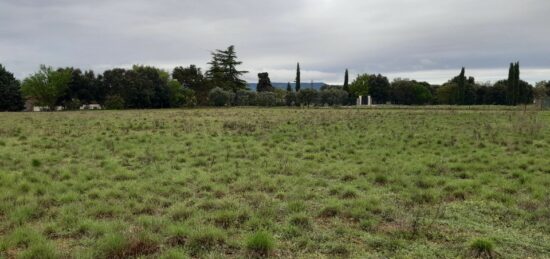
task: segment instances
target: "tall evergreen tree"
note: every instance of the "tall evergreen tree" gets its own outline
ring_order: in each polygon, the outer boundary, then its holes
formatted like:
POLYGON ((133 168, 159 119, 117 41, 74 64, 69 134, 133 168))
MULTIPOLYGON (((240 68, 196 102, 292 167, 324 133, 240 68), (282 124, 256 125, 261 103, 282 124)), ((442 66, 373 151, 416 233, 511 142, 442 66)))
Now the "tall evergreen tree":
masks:
POLYGON ((237 66, 242 64, 242 62, 237 60, 237 56, 233 44, 225 50, 217 50, 212 53, 212 61, 208 63, 212 66, 206 74, 208 78, 218 87, 235 92, 238 90, 247 89, 247 82, 240 77, 249 71, 242 71, 237 69, 237 66))
POLYGON ((295 88, 296 92, 299 92, 301 87, 300 68, 299 62, 297 65, 296 79, 295 81, 296 83, 295 88))
POLYGON ((349 93, 349 78, 348 69, 346 69, 345 72, 345 76, 344 81, 343 90, 349 93))
POLYGON ((290 82, 288 82, 287 85, 287 92, 292 92, 292 88, 290 82))
POLYGON ((267 72, 263 72, 265 73, 258 73, 259 83, 258 81, 257 88, 257 92, 271 91, 271 92, 275 90, 270 81, 269 76, 267 72))
POLYGON ((462 68, 458 78, 457 87, 457 103, 458 105, 462 105, 465 104, 465 100, 466 84, 465 69, 463 66, 462 68))
POLYGON ((522 90, 520 88, 520 75, 519 62, 515 62, 517 63, 511 63, 510 65, 508 78, 507 85, 507 101, 509 105, 516 105, 524 100, 520 100, 522 95, 524 95, 522 90))
POLYGON ((24 107, 23 99, 21 94, 19 81, 17 81, 11 72, 8 72, 0 63, 0 111, 21 111, 24 107))

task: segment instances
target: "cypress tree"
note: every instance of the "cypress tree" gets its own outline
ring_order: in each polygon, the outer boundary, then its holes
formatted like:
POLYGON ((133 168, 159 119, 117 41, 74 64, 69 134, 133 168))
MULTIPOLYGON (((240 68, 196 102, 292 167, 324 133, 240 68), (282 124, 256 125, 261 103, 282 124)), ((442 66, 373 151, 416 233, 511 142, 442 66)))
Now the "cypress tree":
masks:
POLYGON ((349 78, 348 69, 346 69, 345 72, 345 76, 344 81, 343 90, 349 93, 349 78))
POLYGON ((522 88, 521 90, 520 79, 520 73, 519 62, 516 62, 515 67, 514 75, 515 75, 514 79, 515 79, 514 83, 516 96, 515 101, 516 99, 516 105, 524 102, 524 92, 522 88))
POLYGON ((515 62, 517 63, 511 63, 510 66, 507 85, 507 101, 509 105, 516 105, 521 102, 525 102, 524 98, 525 92, 524 94, 521 88, 520 90, 520 73, 519 62, 515 62))
POLYGON ((514 97, 513 99, 514 88, 513 83, 514 79, 514 64, 512 63, 510 63, 508 78, 507 83, 507 89, 506 93, 507 103, 510 105, 514 105, 513 102, 514 97))
POLYGON ((300 70, 300 66, 298 62, 297 66, 296 79, 296 87, 295 85, 296 92, 299 92, 301 87, 300 70))
POLYGON ((463 66, 458 80, 457 99, 457 104, 459 105, 463 105, 465 102, 465 85, 466 81, 465 74, 465 69, 463 66))
POLYGON ((291 92, 292 90, 290 82, 288 82, 287 85, 287 92, 291 92))

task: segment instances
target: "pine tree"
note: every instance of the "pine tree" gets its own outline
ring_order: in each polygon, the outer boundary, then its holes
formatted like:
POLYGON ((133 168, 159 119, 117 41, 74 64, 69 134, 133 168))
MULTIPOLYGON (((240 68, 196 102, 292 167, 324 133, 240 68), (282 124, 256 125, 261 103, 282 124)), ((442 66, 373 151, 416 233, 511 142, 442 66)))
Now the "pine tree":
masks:
POLYGON ((300 67, 299 62, 297 65, 296 80, 296 84, 295 88, 296 92, 299 92, 301 87, 300 69, 300 67))
POLYGON ((236 92, 237 90, 246 89, 247 85, 246 81, 242 80, 240 77, 249 71, 241 71, 237 69, 237 66, 242 64, 242 62, 237 60, 235 49, 233 45, 231 45, 225 50, 217 50, 212 53, 212 61, 208 63, 211 67, 206 74, 209 80, 213 82, 215 86, 223 88, 225 90, 229 90, 236 92))

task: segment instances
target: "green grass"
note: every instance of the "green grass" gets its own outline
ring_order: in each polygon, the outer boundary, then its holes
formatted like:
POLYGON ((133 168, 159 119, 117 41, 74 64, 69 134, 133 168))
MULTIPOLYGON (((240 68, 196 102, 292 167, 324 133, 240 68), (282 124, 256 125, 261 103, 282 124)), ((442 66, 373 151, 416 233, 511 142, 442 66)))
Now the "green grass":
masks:
POLYGON ((430 107, 413 109, 262 109, 254 108, 36 113, 0 113, 0 258, 68 258, 179 258, 200 257, 211 258, 282 257, 331 258, 335 257, 461 258, 465 257, 540 258, 550 255, 550 113, 479 107, 464 109, 430 107))

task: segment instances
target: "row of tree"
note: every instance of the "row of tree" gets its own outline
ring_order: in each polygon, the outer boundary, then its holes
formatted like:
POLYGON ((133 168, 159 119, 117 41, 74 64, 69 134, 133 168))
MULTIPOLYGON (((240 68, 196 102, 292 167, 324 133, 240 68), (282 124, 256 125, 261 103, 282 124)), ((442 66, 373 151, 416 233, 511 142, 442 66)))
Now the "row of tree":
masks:
POLYGON ((55 106, 62 106, 66 109, 78 109, 81 105, 97 103, 109 109, 167 108, 199 105, 203 106, 252 105, 266 106, 289 105, 354 105, 357 97, 370 95, 375 103, 382 104, 389 103, 407 105, 440 104, 463 105, 485 104, 512 105, 532 103, 534 98, 550 94, 550 82, 540 82, 535 88, 520 79, 519 63, 511 64, 508 79, 499 81, 493 84, 478 84, 473 77, 466 77, 465 68, 461 70, 460 74, 442 85, 432 85, 426 82, 404 79, 396 79, 390 83, 387 77, 379 74, 360 74, 349 84, 349 74, 346 69, 344 85, 325 85, 319 90, 308 88, 302 89, 300 64, 297 65, 294 90, 289 82, 286 90, 273 87, 268 73, 260 73, 256 91, 251 91, 242 77, 247 72, 237 69, 243 63, 238 60, 234 47, 231 46, 224 50, 217 50, 212 53, 209 69, 204 73, 195 65, 174 68, 172 73, 150 66, 134 65, 131 69, 115 68, 96 75, 93 71, 82 71, 76 68, 61 68, 55 69, 42 65, 38 71, 20 82, 0 64, 0 111, 21 111, 24 107, 24 100, 28 100, 39 106, 46 106, 53 110, 55 106))

